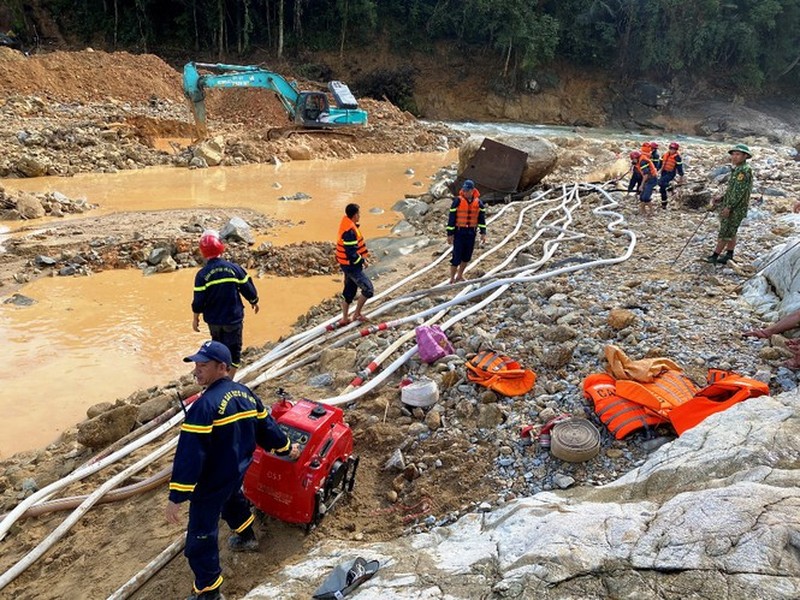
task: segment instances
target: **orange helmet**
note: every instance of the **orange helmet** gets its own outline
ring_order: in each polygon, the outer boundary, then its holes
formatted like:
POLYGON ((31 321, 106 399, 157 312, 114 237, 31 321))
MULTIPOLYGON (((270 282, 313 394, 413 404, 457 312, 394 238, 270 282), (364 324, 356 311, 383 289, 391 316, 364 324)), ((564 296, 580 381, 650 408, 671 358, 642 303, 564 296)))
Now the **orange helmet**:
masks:
POLYGON ((641 157, 641 152, 639 151, 631 151, 629 155, 631 159, 637 159, 641 157))
POLYGON ((659 145, 657 142, 653 141, 652 140, 649 144, 651 148, 656 149, 660 146, 659 145))
POLYGON ((677 142, 674 141, 669 143, 669 148, 675 150, 679 149, 679 145, 677 142))
POLYGON ((225 246, 219 238, 219 234, 217 232, 208 230, 203 233, 200 239, 199 248, 201 255, 206 259, 216 258, 222 254, 225 248, 225 246))

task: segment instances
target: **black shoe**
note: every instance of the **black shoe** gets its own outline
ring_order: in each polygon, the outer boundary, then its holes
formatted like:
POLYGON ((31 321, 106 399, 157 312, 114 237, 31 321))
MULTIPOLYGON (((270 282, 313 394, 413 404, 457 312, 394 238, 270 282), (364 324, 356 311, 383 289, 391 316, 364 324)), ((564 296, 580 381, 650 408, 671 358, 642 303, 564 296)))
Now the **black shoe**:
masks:
POLYGON ((213 590, 197 594, 195 593, 191 594, 186 600, 225 600, 225 598, 222 594, 219 589, 213 590))
POLYGON ((706 262, 713 264, 717 264, 720 258, 718 254, 715 253, 703 259, 706 262))
POLYGON ((235 552, 259 552, 259 547, 258 540, 254 537, 244 537, 238 534, 233 534, 228 539, 228 544, 231 550, 235 552))
POLYGON ((667 210, 667 203, 663 203, 662 202, 661 207, 663 210, 667 210))
POLYGON ((723 255, 722 255, 717 259, 717 263, 720 264, 725 264, 734 257, 731 254, 727 253, 723 255))

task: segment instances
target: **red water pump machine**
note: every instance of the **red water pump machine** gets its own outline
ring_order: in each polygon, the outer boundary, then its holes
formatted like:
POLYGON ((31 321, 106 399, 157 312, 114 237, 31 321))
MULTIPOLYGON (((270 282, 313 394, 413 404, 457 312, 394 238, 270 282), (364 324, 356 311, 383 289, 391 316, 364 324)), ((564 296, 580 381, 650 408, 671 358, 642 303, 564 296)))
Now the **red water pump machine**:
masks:
POLYGON ((293 403, 285 399, 272 405, 271 415, 293 443, 299 446, 300 454, 296 460, 271 454, 257 447, 251 464, 245 476, 243 486, 244 494, 257 509, 270 516, 289 523, 305 524, 310 530, 346 494, 352 492, 359 458, 353 456, 353 432, 344 421, 343 411, 339 408, 304 399, 293 403))

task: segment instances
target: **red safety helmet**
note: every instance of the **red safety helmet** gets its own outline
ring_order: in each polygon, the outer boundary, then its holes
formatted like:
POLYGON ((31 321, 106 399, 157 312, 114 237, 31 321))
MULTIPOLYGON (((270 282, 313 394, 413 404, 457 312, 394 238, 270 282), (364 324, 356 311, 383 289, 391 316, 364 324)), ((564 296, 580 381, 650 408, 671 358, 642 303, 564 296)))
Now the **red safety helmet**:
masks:
POLYGON ((202 256, 206 259, 216 258, 222 254, 225 248, 217 233, 213 231, 206 231, 201 236, 199 244, 199 249, 202 256))
POLYGON ((678 143, 673 141, 674 142, 670 142, 669 147, 670 149, 674 149, 675 150, 679 149, 679 145, 678 143))
POLYGON ((653 141, 650 142, 650 147, 654 149, 656 149, 660 146, 659 145, 657 142, 653 141))
POLYGON ((629 155, 631 159, 637 159, 641 157, 641 152, 639 151, 631 151, 629 155))

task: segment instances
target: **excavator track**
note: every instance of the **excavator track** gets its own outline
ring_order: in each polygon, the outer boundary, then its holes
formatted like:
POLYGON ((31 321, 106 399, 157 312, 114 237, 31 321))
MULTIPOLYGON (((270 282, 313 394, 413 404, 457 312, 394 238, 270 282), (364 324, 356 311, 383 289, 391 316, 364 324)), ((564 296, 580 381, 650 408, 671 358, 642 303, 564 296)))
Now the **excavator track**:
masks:
POLYGON ((349 137, 354 137, 355 133, 342 130, 338 128, 331 129, 327 128, 317 129, 309 129, 296 126, 289 126, 291 127, 273 128, 269 129, 266 134, 267 140, 271 141, 288 138, 295 135, 337 135, 349 137))

